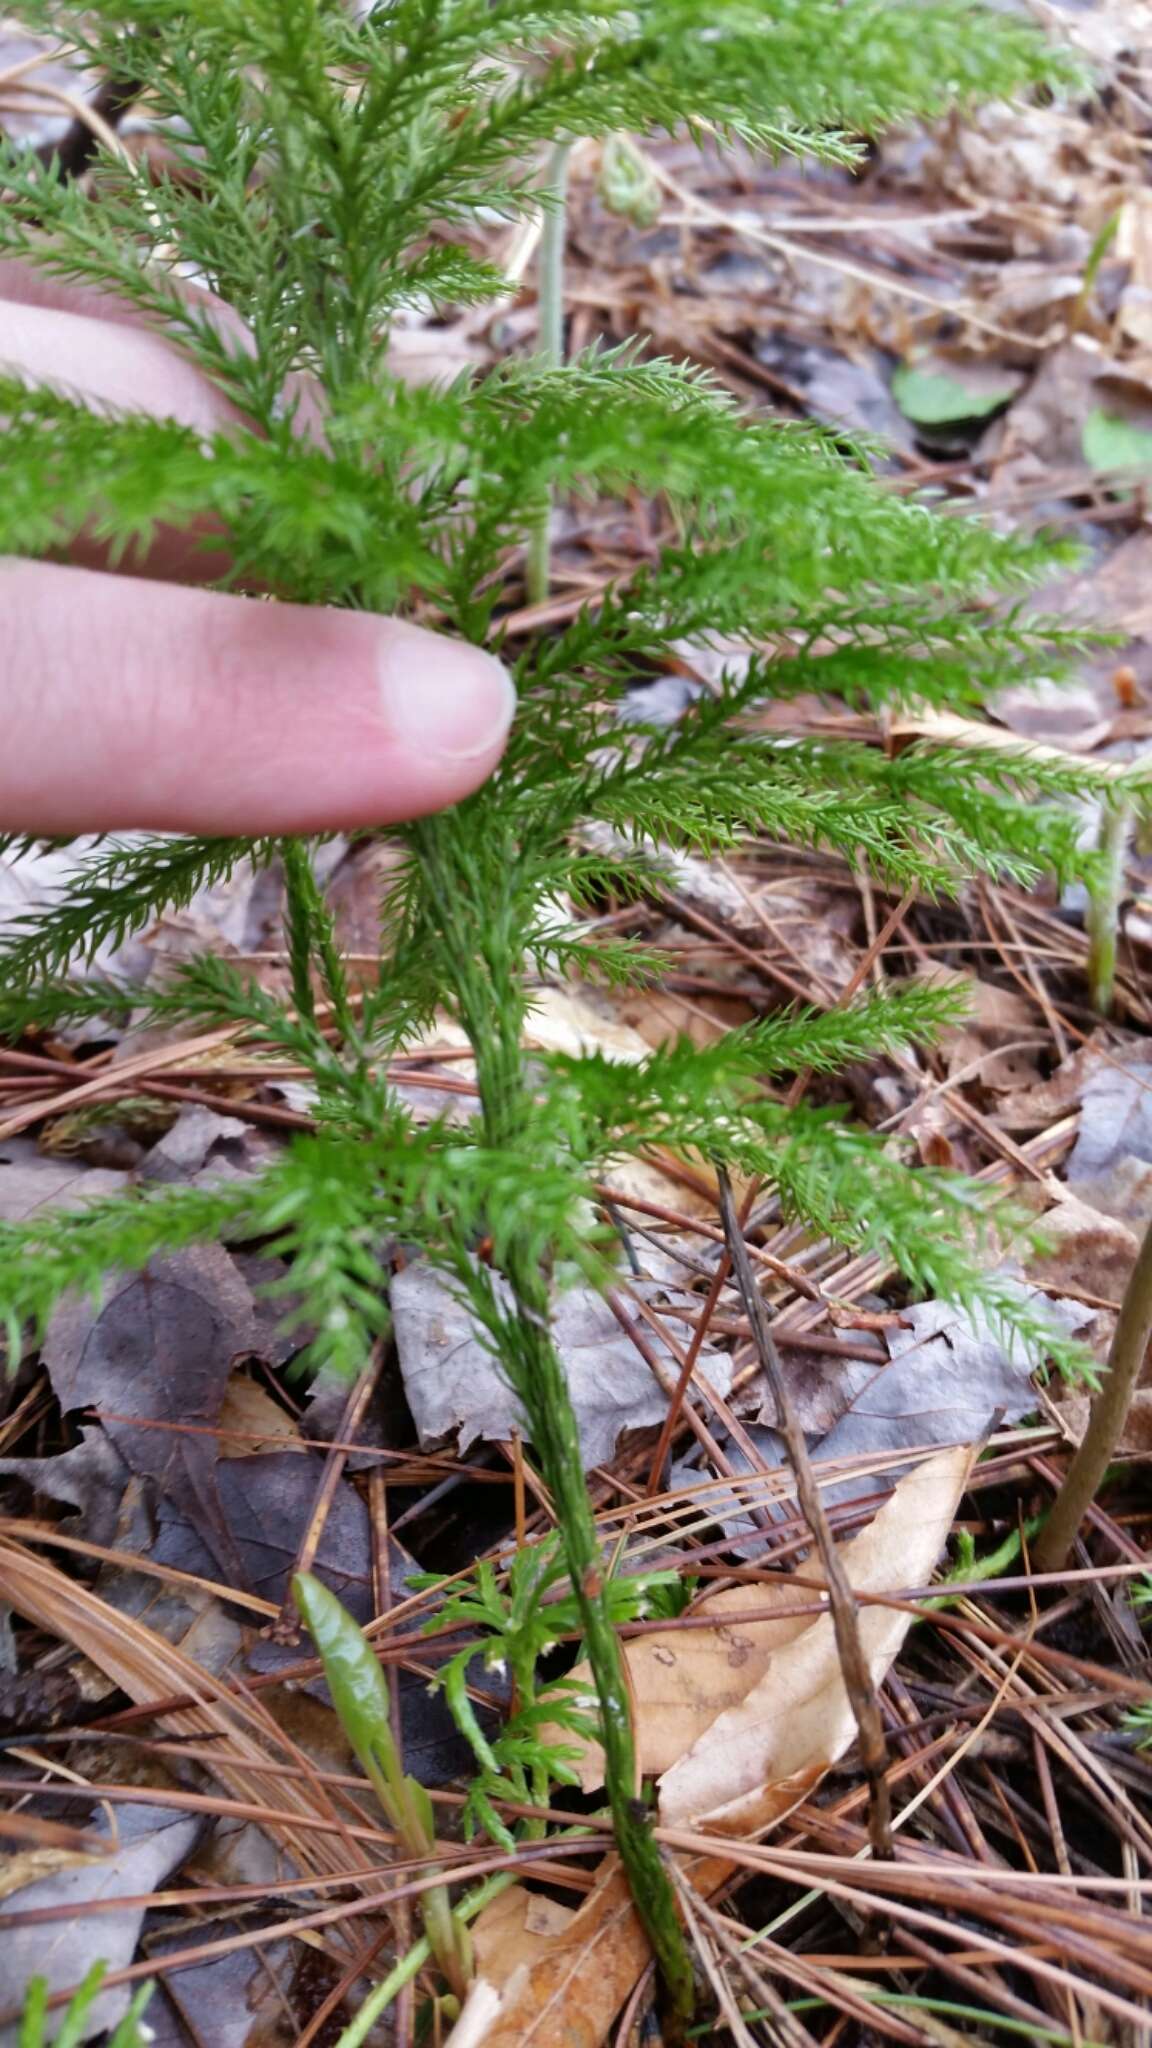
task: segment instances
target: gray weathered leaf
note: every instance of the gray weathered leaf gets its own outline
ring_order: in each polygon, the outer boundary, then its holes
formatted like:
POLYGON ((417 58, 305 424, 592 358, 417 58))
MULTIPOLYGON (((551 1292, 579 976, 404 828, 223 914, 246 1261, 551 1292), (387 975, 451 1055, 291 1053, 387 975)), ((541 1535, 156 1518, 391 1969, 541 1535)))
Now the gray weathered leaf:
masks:
MULTIPOLYGON (((478 1335, 467 1307, 440 1274, 416 1264, 397 1276, 392 1285, 392 1306, 401 1371, 421 1444, 426 1447, 457 1435, 462 1452, 478 1438, 505 1440, 520 1423, 517 1399, 478 1335)), ((611 1458, 622 1431, 660 1424, 668 1403, 650 1370, 604 1300, 590 1287, 576 1287, 559 1296, 554 1311, 554 1335, 568 1375, 586 1468, 611 1458)), ((731 1363, 723 1354, 705 1353, 699 1368, 722 1393, 730 1385, 731 1363)), ((674 1380, 678 1370, 674 1356, 650 1329, 645 1333, 674 1380)))
MULTIPOLYGON (((821 1401, 801 1380, 800 1416, 817 1459, 833 1464, 892 1452, 894 1465, 902 1452, 933 1446, 947 1447, 980 1441, 997 1413, 1006 1421, 1018 1420, 1037 1406, 1032 1376, 1036 1361, 1019 1342, 1006 1344, 984 1318, 937 1300, 903 1309, 900 1326, 884 1330, 889 1362, 821 1360, 825 1382, 821 1401)), ((768 1547, 768 1538, 748 1513, 738 1492, 711 1489, 707 1497, 714 1519, 749 1557, 768 1547)), ((1076 1334, 1094 1321, 1094 1310, 1071 1300, 1046 1300, 1037 1288, 1020 1283, 1020 1293, 1064 1335, 1076 1334)), ((765 1401, 758 1421, 745 1431, 763 1470, 776 1470, 786 1462, 773 1405, 765 1401)), ((890 1490, 892 1470, 852 1475, 822 1489, 826 1505, 890 1490)), ((744 1476, 755 1469, 740 1444, 731 1442, 726 1449, 734 1473, 744 1476)), ((673 1483, 686 1488, 699 1480, 686 1464, 673 1467, 673 1483)), ((799 1369, 810 1379, 807 1361, 798 1367, 798 1353, 783 1351, 790 1380, 799 1369)))
MULTIPOLYGON (((223 1115, 200 1104, 185 1104, 172 1127, 150 1148, 141 1168, 141 1177, 149 1181, 165 1183, 181 1182, 199 1177, 212 1156, 223 1150, 226 1162, 247 1137, 250 1127, 240 1119, 223 1115)), ((227 1177, 227 1167, 218 1177, 227 1177)))
POLYGON ((1087 1073, 1081 1095, 1081 1122, 1076 1144, 1067 1164, 1067 1181, 1081 1199, 1106 1215, 1142 1223, 1152 1217, 1152 1065, 1134 1063, 1121 1066, 1111 1062, 1095 1066, 1087 1073))
MULTIPOLYGON (((1006 1343, 979 1311, 968 1312, 937 1300, 912 1306, 901 1313, 904 1326, 884 1331, 891 1363, 873 1373, 867 1385, 855 1391, 842 1416, 820 1446, 820 1456, 828 1460, 881 1451, 979 1442, 997 1411, 1005 1421, 1017 1420, 1037 1406, 1031 1377, 1037 1360, 1019 1341, 1006 1343)), ((1073 1334, 1093 1320, 1093 1310, 1071 1301, 1046 1302, 1032 1288, 1020 1290, 1064 1334, 1073 1334)))
POLYGON ((120 1276, 108 1284, 99 1304, 75 1296, 62 1303, 51 1320, 43 1348, 44 1363, 64 1411, 94 1405, 107 1412, 106 1430, 131 1471, 151 1480, 201 1532, 225 1577, 238 1572, 238 1560, 217 1491, 217 1442, 212 1435, 179 1427, 189 1423, 209 1427, 217 1421, 233 1361, 257 1345, 257 1327, 251 1292, 229 1255, 220 1246, 200 1246, 156 1259, 141 1273, 120 1276))
MULTIPOLYGON (((85 1914, 84 1907, 95 1900, 138 1898, 157 1889, 191 1852, 203 1823, 199 1817, 182 1816, 163 1806, 124 1806, 117 1809, 117 1844, 105 1858, 62 1870, 11 1895, 0 1907, 0 1984, 13 1988, 25 1986, 34 1975, 44 1976, 51 1992, 77 1986, 93 1963, 104 1958, 113 1971, 129 1965, 134 1957, 145 1912, 143 1905, 126 1905, 122 1910, 85 1914), (47 1923, 8 1931, 4 1923, 11 1915, 48 1907, 67 1907, 67 1917, 47 1923)), ((129 2004, 131 1986, 103 1991, 88 2012, 82 2037, 85 2041, 116 2025, 129 2004)), ((18 2029, 14 2025, 0 2030, 0 2048, 16 2048, 18 2029)), ((95 1831, 109 1834, 107 1821, 102 1818, 95 1831)))
POLYGON ((18 1224, 35 1217, 41 1211, 59 1205, 73 1206, 101 1195, 116 1193, 127 1184, 127 1173, 109 1168, 93 1167, 74 1158, 51 1156, 41 1152, 35 1140, 19 1135, 0 1144, 0 1222, 18 1224))
POLYGON ((43 1498, 66 1504, 78 1511, 77 1520, 70 1524, 73 1533, 82 1533, 88 1541, 107 1547, 115 1542, 120 1506, 131 1471, 103 1429, 94 1427, 81 1430, 79 1443, 53 1457, 0 1457, 0 1477, 19 1480, 43 1498))

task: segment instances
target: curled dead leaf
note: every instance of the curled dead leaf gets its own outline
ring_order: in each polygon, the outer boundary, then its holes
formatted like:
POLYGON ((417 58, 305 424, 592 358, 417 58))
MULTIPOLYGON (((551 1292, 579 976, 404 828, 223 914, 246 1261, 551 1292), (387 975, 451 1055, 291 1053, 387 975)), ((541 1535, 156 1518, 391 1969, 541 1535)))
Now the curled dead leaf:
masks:
MULTIPOLYGON (((787 1812, 848 1748, 856 1735, 856 1723, 841 1670, 831 1616, 818 1618, 776 1653, 739 1705, 722 1713, 660 1780, 660 1814, 666 1824, 707 1821, 710 1826, 741 1834, 787 1812)), ((853 1588, 875 1594, 928 1580, 946 1540, 973 1460, 971 1445, 943 1451, 906 1475, 865 1531, 846 1548, 845 1563, 853 1588)), ((881 1683, 911 1624, 906 1612, 871 1604, 861 1609, 858 1625, 874 1682, 881 1683)))
MULTIPOLYGON (((657 1631, 627 1648, 640 1752, 646 1769, 679 1738, 692 1744, 661 1776, 661 1820, 667 1825, 698 1822, 728 1834, 748 1834, 791 1812, 849 1746, 856 1731, 829 1617, 806 1623, 802 1615, 739 1625, 736 1615, 777 1601, 794 1605, 801 1588, 781 1576, 766 1597, 764 1583, 718 1594, 705 1603, 719 1618, 714 1629, 657 1631)), ((607 1859, 590 1894, 576 1911, 549 1907, 543 1924, 535 1917, 541 1902, 516 1886, 480 1914, 474 1932, 488 2026, 450 2037, 449 2048, 599 2048, 651 1954, 618 1861, 607 1859)), ((881 1593, 928 1580, 948 1534, 974 1455, 971 1445, 943 1451, 906 1475, 869 1527, 845 1549, 848 1573, 857 1590, 881 1593)), ((859 1619, 875 1681, 881 1682, 910 1625, 911 1616, 896 1609, 869 1605, 859 1619)), ((718 1841, 718 1855, 689 1860, 684 1874, 703 1898, 720 1888, 734 1867, 718 1841)))
MULTIPOLYGON (((559 1906, 553 1933, 541 1930, 535 1912, 542 1902, 516 1886, 488 1905, 475 1923, 474 1936, 484 2008, 494 2014, 483 2034, 457 2025, 446 2048, 517 2048, 600 2048, 622 2003, 651 1957, 619 1860, 613 1856, 606 1861, 591 1892, 575 1912, 559 1906)), ((727 1859, 707 1858, 690 1865, 689 1874, 702 1895, 716 1890, 732 1868, 727 1859)))
MULTIPOLYGON (((778 1619, 743 1620, 751 1611, 762 1616, 775 1605, 791 1609, 814 1597, 781 1573, 758 1584, 728 1587, 693 1604, 692 1618, 715 1617, 715 1627, 687 1629, 674 1625, 633 1640, 625 1649, 635 1709, 639 1766, 644 1775, 658 1776, 672 1768, 722 1712, 739 1705, 753 1685, 767 1673, 773 1655, 810 1625, 810 1618, 787 1613, 778 1619)), ((576 1767, 586 1793, 603 1783, 603 1754, 599 1744, 589 1740, 576 1767)), ((588 1665, 580 1664, 572 1674, 572 1682, 591 1681, 588 1665)), ((573 1737, 556 1732, 556 1738, 572 1745, 573 1737)))

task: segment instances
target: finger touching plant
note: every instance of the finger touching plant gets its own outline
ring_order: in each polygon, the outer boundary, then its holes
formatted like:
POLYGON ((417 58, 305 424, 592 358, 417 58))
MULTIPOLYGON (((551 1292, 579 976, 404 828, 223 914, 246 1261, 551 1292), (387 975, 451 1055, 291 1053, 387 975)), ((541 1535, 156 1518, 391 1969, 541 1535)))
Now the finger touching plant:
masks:
MULTIPOLYGON (((853 162, 856 135, 905 116, 1072 75, 1063 60, 1012 14, 952 0, 649 0, 396 0, 356 21, 337 0, 40 0, 23 13, 145 89, 171 168, 99 158, 98 203, 17 152, 0 161, 0 252, 121 295, 197 365, 233 409, 214 429, 85 406, 52 385, 0 379, 6 435, 0 550, 34 557, 86 538, 128 562, 163 528, 210 530, 231 590, 351 615, 415 615, 509 663, 521 710, 498 773, 453 810, 401 830, 402 872, 389 900, 379 986, 352 996, 308 844, 253 823, 253 837, 106 841, 78 862, 70 889, 10 936, 0 956, 0 1023, 11 1030, 135 1004, 284 1050, 313 1077, 317 1128, 251 1183, 160 1191, 0 1228, 0 1295, 13 1352, 63 1294, 165 1248, 225 1232, 260 1235, 288 1259, 310 1365, 355 1374, 387 1322, 381 1244, 412 1244, 451 1278, 514 1389, 553 1505, 573 1609, 593 1674, 615 1838, 678 2016, 694 1995, 673 1892, 643 1813, 614 1607, 549 1314, 560 1275, 607 1276, 611 1241, 588 1226, 589 1197, 607 1159, 654 1143, 688 1148, 762 1178, 810 1228, 894 1261, 915 1289, 984 1308, 1051 1351, 1050 1330, 985 1270, 1004 1222, 985 1191, 948 1174, 913 1171, 873 1137, 774 1096, 772 1078, 870 1057, 928 1037, 947 1015, 940 992, 910 985, 827 1016, 768 1017, 706 1049, 670 1045, 627 1073, 595 1059, 525 1063, 521 1043, 535 975, 569 971, 626 977, 637 965, 627 946, 589 939, 581 917, 606 888, 634 895, 652 882, 651 840, 706 853, 755 835, 840 854, 898 888, 954 892, 970 874, 1078 872, 1071 772, 1030 756, 992 761, 937 746, 890 758, 859 742, 797 741, 751 719, 762 700, 824 691, 859 707, 968 703, 1058 657, 1060 634, 1028 618, 1022 599, 1052 561, 1046 550, 896 499, 825 432, 748 415, 703 373, 629 348, 509 361, 440 391, 408 389, 387 373, 389 323, 405 306, 482 304, 506 283, 474 243, 478 217, 534 210, 543 164, 575 139, 688 128, 705 144, 853 162), (72 964, 225 874, 241 856, 284 860, 292 999, 280 1002, 219 959, 194 960, 160 993, 71 979, 72 964), (502 629, 543 504, 639 493, 663 498, 678 538, 658 561, 619 581, 562 628, 509 645, 502 629), (475 1054, 480 1107, 470 1126, 418 1125, 382 1079, 390 1053, 440 1009, 460 1022, 475 1054), (677 638, 738 635, 749 661, 667 731, 622 725, 619 700, 677 638), (176 283, 174 263, 191 268, 245 323, 221 324, 176 283), (608 827, 612 854, 588 853, 574 835, 591 820, 608 827), (322 425, 303 432, 305 384, 322 425)), ((447 1980, 466 1967, 448 1914, 428 1930, 447 1980)), ((406 1828, 408 1796, 375 1749, 373 1767, 406 1828)), ((432 685, 415 648, 407 681, 413 702, 432 685)))

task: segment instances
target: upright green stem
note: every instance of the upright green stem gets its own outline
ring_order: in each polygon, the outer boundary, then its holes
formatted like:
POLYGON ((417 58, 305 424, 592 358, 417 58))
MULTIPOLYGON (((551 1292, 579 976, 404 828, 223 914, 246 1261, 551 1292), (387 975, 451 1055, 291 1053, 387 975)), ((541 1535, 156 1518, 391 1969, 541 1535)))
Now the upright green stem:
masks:
POLYGON ((306 847, 300 839, 284 839, 281 849, 285 888, 284 924, 287 942, 294 1005, 299 1019, 309 1023, 315 1022, 315 1001, 312 980, 312 893, 313 877, 306 847))
POLYGON ((1123 892, 1125 864, 1133 813, 1131 803, 1123 799, 1112 801, 1105 799, 1100 823, 1099 850, 1104 857, 1105 869, 1100 881, 1090 891, 1087 925, 1090 945, 1088 969, 1091 1001, 1094 1008, 1107 1017, 1112 1011, 1115 993, 1119 907, 1123 892))
MULTIPOLYGON (((547 1279, 535 1262, 513 1253, 504 1266, 518 1307, 520 1350, 513 1379, 553 1502, 565 1559, 579 1609, 586 1653, 597 1688, 605 1766, 605 1780, 619 1852, 639 1915, 648 1934, 668 1993, 672 2018, 682 2024, 692 2014, 693 1977, 673 1890, 637 1791, 637 1763, 629 1698, 618 1634, 609 1612, 602 1547, 585 1484, 579 1436, 566 1376, 550 1332, 550 1295, 547 1279)), ((478 1059, 478 1076, 483 1087, 483 1063, 478 1059)))
MULTIPOLYGON (((515 1304, 495 1329, 501 1364, 524 1410, 526 1428, 553 1500, 564 1556, 580 1614, 586 1652, 598 1694, 606 1785, 618 1849, 638 1914, 648 1934, 667 1993, 670 2029, 679 2035, 694 2006, 693 1972, 670 1879, 638 1794, 637 1760, 621 1649, 607 1598, 602 1548, 586 1486, 578 1430, 564 1368, 552 1339, 550 1276, 531 1249, 513 1241, 501 1261, 515 1304)), ((466 845, 454 842, 456 824, 450 817, 416 826, 412 832, 441 914, 440 930, 464 1027, 473 1046, 486 1143, 501 1150, 524 1147, 533 1112, 520 1040, 524 1009, 515 901, 515 854, 495 866, 507 876, 505 901, 492 901, 491 869, 479 883, 485 895, 474 899, 477 879, 466 845)))
POLYGON ((319 967, 332 1008, 333 1017, 346 1042, 356 1033, 345 971, 336 938, 332 914, 318 885, 307 844, 296 837, 282 841, 281 852, 286 894, 285 917, 294 1001, 299 1017, 315 1023, 315 1003, 312 982, 313 966, 319 967))
MULTIPOLYGON (((564 289, 564 265, 567 229, 567 184, 571 143, 562 141, 552 149, 541 190, 544 206, 538 266, 539 354, 548 367, 559 368, 563 363, 564 289)), ((526 580, 529 600, 533 605, 546 602, 550 588, 552 499, 549 491, 539 510, 529 538, 526 580)))
POLYGON ((1032 1553, 1037 1567, 1044 1572, 1059 1572, 1064 1567, 1083 1518, 1091 1506, 1118 1445, 1128 1414, 1131 1400, 1152 1336, 1152 1223, 1147 1230, 1126 1289, 1101 1389, 1092 1402, 1088 1426, 1032 1553))

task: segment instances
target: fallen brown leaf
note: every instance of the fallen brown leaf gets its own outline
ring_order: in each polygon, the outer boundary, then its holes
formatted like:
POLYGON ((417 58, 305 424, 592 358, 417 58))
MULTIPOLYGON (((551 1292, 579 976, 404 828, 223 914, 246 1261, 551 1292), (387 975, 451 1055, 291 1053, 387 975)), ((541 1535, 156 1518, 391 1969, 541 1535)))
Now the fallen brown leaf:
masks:
MULTIPOLYGON (((660 1778, 660 1814, 668 1825, 706 1820, 714 1827, 741 1834, 783 1816, 850 1746, 857 1727, 843 1678, 831 1616, 821 1616, 770 1659, 766 1670, 738 1706, 720 1714, 690 1750, 660 1778)), ((866 1530, 847 1547, 845 1560, 850 1581, 856 1590, 879 1594, 928 1580, 943 1547, 972 1463, 971 1445, 942 1452, 905 1476, 866 1530)), ((907 1613, 871 1604, 860 1611, 859 1629, 875 1683, 881 1683, 911 1624, 907 1613)), ((726 1660, 727 1650, 718 1640, 717 1663, 726 1660)), ((810 1562, 805 1576, 818 1575, 810 1562)))
MULTIPOLYGON (((481 1913, 474 1928, 481 2007, 491 2010, 491 1993, 500 1998, 491 2021, 480 2031, 468 2023, 468 2007, 446 2048, 550 2048, 601 2048, 617 2012, 651 1956, 647 1939, 633 1907, 627 1883, 617 1858, 609 1858, 587 1900, 551 1933, 537 1930, 532 1911, 541 1903, 518 1886, 502 1895, 481 1913)), ((728 1859, 701 1859, 689 1871, 699 1892, 712 1893, 732 1868, 728 1859)))
MULTIPOLYGON (((897 749, 918 742, 930 741, 945 746, 960 746, 1008 756, 1016 755, 1060 767, 1083 766, 1082 762, 1066 748, 1043 743, 996 725, 947 712, 929 710, 894 722, 891 741, 897 749)), ((1091 766, 1103 783, 1117 779, 1125 772, 1126 763, 1108 760, 1095 760, 1091 766)))
MULTIPOLYGON (((1084 1088, 1091 1073, 1099 1064, 1106 1037, 1103 1031, 1090 1035, 1083 1045, 1055 1068, 1046 1078, 1012 1091, 1001 1098, 997 1105, 997 1120, 1003 1129, 1017 1135, 1043 1130, 1079 1106, 1084 1088)), ((1123 1052, 1114 1046, 1109 1054, 1110 1060, 1123 1062, 1123 1052)))
MULTIPOLYGON (((812 1624, 805 1616, 786 1615, 778 1619, 747 1621, 740 1617, 777 1606, 792 1608, 815 1596, 797 1588, 789 1576, 780 1573, 757 1584, 726 1588, 697 1601, 691 1611, 693 1617, 715 1617, 715 1628, 683 1629, 674 1625, 632 1641, 625 1650, 635 1711, 639 1765, 644 1776, 658 1776, 670 1770, 722 1713, 738 1706, 769 1670, 774 1655, 812 1624)), ((603 1782, 602 1752, 598 1743, 588 1742, 577 1768, 584 1791, 592 1791, 603 1782)), ((576 1666, 572 1681, 591 1680, 587 1665, 576 1666)), ((571 1735, 555 1738, 574 1746, 571 1735)))
MULTIPOLYGON (((1152 1453, 1152 1387, 1144 1386, 1135 1391, 1116 1450, 1120 1454, 1145 1457, 1152 1453)), ((1087 1428, 1091 1404, 1088 1397, 1073 1395, 1058 1403, 1058 1413, 1078 1442, 1087 1428)))
MULTIPOLYGON (((661 1777, 661 1820, 669 1826, 695 1820, 733 1835, 751 1833, 788 1813, 847 1749, 856 1733, 829 1616, 806 1624, 802 1616, 737 1626, 736 1613, 803 1596, 794 1580, 781 1577, 767 1594, 763 1584, 717 1595, 706 1604, 724 1617, 712 1631, 659 1631, 627 1648, 637 1733, 643 1762, 702 1725, 702 1732, 661 1777)), ((480 1993, 449 2048, 599 2048, 650 1954, 617 1859, 612 1857, 581 1907, 558 1920, 553 1908, 543 1925, 534 1916, 539 1903, 517 1886, 492 1903, 475 1923, 480 1993)), ((905 1476, 869 1527, 845 1549, 851 1583, 860 1591, 885 1592, 930 1578, 972 1465, 971 1445, 940 1453, 905 1476)), ((882 1680, 911 1623, 906 1612, 867 1606, 859 1618, 875 1681, 882 1680)), ((690 1863, 685 1873, 702 1897, 714 1892, 730 1874, 732 1863, 722 1853, 690 1863)))
POLYGON ((1015 990, 1005 988, 962 971, 933 967, 922 978, 932 986, 953 988, 964 998, 965 1008, 961 1021, 940 1033, 939 1049, 949 1076, 976 1079, 983 1088, 1005 1091, 1027 1085, 1038 1077, 1034 1048, 1040 1045, 1035 1006, 1015 990))
POLYGON ((1052 1245, 1050 1252, 1028 1260, 1028 1276, 1044 1287, 1057 1287, 1118 1304, 1122 1297, 1139 1248, 1139 1236, 1121 1219, 1104 1214, 1068 1192, 1064 1199, 1044 1213, 1041 1224, 1052 1245))
POLYGON ((245 1458, 273 1451, 289 1450, 306 1451, 296 1421, 271 1395, 244 1371, 234 1371, 227 1381, 217 1420, 219 1433, 218 1456, 223 1459, 245 1458))

